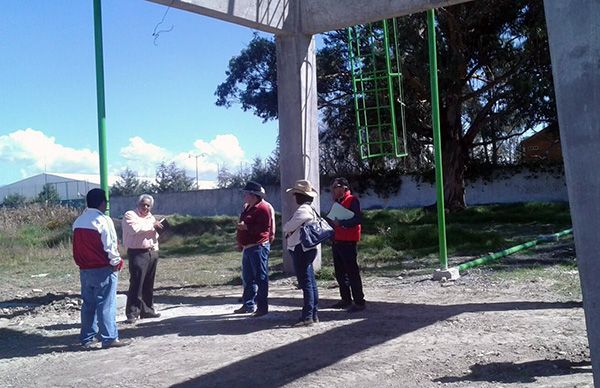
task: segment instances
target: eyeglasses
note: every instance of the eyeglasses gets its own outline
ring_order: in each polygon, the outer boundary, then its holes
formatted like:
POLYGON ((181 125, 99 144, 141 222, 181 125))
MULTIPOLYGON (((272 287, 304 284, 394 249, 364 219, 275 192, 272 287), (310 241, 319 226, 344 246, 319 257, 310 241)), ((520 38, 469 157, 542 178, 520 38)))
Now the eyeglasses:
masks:
POLYGON ((142 203, 139 205, 142 207, 146 207, 151 208, 151 205, 150 204, 142 203))

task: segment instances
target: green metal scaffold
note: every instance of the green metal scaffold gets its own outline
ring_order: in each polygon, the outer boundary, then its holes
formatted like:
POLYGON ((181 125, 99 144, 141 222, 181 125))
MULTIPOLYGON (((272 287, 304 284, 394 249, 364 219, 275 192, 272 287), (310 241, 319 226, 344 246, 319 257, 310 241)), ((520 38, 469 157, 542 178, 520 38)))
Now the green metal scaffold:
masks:
MULTIPOLYGON (((348 29, 349 53, 360 153, 363 159, 374 157, 389 156, 402 157, 407 155, 405 115, 405 106, 403 97, 401 63, 401 51, 399 47, 397 22, 394 18, 362 26, 355 26, 348 29), (398 108, 400 117, 395 114, 398 108)), ((427 15, 432 114, 432 120, 436 173, 436 200, 437 210, 440 270, 444 271, 448 269, 441 151, 441 146, 435 28, 435 10, 428 10, 427 15)))
POLYGON ((398 48, 397 28, 396 19, 390 19, 362 26, 355 26, 348 29, 349 56, 352 75, 356 120, 360 153, 362 159, 385 156, 400 157, 407 155, 406 141, 405 106, 403 99, 401 64, 400 52, 398 48))

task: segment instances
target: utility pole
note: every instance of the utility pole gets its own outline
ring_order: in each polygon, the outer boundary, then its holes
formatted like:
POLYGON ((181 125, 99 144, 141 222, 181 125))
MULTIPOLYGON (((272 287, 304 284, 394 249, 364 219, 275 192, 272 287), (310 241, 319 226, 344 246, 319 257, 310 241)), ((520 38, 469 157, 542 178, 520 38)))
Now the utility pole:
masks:
POLYGON ((190 153, 188 156, 188 158, 195 158, 195 164, 196 182, 196 188, 198 191, 199 187, 198 166, 198 158, 206 156, 205 152, 198 155, 197 155, 190 153))

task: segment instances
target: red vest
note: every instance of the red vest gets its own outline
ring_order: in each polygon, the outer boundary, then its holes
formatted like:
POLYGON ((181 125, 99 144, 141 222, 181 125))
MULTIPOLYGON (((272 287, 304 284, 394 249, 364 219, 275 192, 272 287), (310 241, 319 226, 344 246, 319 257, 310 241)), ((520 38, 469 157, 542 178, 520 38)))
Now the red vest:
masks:
MULTIPOLYGON (((356 242, 360 240, 361 232, 361 225, 359 224, 355 226, 347 228, 340 226, 334 227, 335 234, 334 239, 336 241, 351 241, 356 242)), ((352 202, 356 197, 351 194, 350 192, 346 192, 340 203, 345 208, 349 209, 352 202)))

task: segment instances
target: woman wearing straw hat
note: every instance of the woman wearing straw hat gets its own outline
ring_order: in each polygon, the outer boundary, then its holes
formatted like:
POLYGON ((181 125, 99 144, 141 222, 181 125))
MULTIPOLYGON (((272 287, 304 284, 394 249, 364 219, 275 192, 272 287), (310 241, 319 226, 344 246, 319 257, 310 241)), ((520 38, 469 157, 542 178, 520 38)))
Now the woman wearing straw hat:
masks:
POLYGON ((318 194, 308 180, 297 180, 293 187, 286 190, 294 195, 296 202, 299 206, 291 218, 287 221, 283 227, 283 231, 286 237, 287 243, 287 247, 291 254, 299 286, 303 293, 303 305, 302 314, 299 320, 292 327, 310 326, 319 321, 317 316, 318 304, 318 291, 313 266, 317 253, 317 247, 308 248, 304 248, 300 242, 300 230, 302 225, 308 221, 313 220, 316 216, 312 204, 313 200, 318 194))

